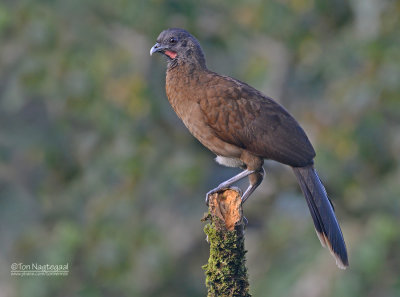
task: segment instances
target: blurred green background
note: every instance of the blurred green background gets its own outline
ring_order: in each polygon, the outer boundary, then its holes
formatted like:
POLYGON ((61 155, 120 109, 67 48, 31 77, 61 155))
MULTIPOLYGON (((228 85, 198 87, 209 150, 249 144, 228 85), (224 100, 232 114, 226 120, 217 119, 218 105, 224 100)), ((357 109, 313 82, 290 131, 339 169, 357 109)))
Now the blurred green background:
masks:
POLYGON ((400 296, 400 2, 392 0, 325 1, 321 0, 230 1, 124 0, 42 0, 2 0, 0 7, 0 297, 86 296, 206 296, 202 268, 208 257, 208 248, 200 219, 207 210, 204 201, 206 191, 239 171, 219 166, 212 160, 214 156, 195 140, 176 117, 167 101, 164 88, 166 63, 160 55, 149 57, 149 50, 162 30, 169 27, 183 27, 196 36, 202 44, 210 69, 245 81, 283 104, 298 120, 307 132, 317 151, 316 166, 334 204, 349 250, 350 268, 344 272, 338 269, 328 251, 320 247, 305 201, 290 169, 274 162, 266 162, 267 178, 245 206, 245 214, 249 221, 246 240, 251 293, 255 296, 400 296), (69 264, 69 275, 57 277, 10 277, 10 265, 14 263, 69 264))

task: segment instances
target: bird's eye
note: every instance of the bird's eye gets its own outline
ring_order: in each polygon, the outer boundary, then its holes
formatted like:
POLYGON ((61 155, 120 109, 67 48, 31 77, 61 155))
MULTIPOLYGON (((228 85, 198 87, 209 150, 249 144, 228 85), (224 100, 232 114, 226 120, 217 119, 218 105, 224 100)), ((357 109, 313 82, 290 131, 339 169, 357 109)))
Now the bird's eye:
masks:
POLYGON ((172 45, 173 44, 177 42, 177 39, 175 37, 171 37, 169 41, 172 45))

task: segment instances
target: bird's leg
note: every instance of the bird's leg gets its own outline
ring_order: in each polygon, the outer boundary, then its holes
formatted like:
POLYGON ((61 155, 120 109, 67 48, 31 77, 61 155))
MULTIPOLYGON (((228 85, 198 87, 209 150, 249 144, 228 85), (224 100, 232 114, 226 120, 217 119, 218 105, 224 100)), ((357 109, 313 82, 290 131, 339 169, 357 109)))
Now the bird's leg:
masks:
POLYGON ((223 189, 227 188, 233 184, 234 183, 242 179, 247 176, 251 175, 251 174, 255 173, 255 171, 246 169, 247 170, 244 170, 238 174, 224 182, 219 185, 214 189, 210 191, 206 194, 206 203, 208 206, 209 199, 209 195, 211 195, 223 189))
POLYGON ((242 197, 242 205, 249 197, 260 184, 264 178, 265 172, 264 168, 261 168, 261 170, 254 172, 249 176, 249 180, 250 184, 246 190, 242 197))
POLYGON ((234 176, 226 181, 222 183, 216 188, 213 190, 211 190, 217 192, 220 190, 226 188, 230 186, 234 183, 250 175, 256 171, 252 170, 245 169, 245 170, 234 176))

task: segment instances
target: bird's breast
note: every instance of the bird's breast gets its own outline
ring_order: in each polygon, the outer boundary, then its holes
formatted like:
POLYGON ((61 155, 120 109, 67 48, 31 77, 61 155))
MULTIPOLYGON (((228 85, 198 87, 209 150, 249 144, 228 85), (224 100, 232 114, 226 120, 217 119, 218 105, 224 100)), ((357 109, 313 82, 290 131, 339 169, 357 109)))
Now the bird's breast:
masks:
POLYGON ((168 71, 166 81, 166 91, 168 99, 172 107, 178 116, 193 135, 201 141, 203 138, 207 137, 207 130, 205 127, 205 120, 198 103, 199 99, 202 95, 202 92, 194 80, 184 73, 178 75, 175 73, 169 73, 168 71))
POLYGON ((238 157, 241 153, 241 149, 235 147, 227 143, 216 137, 214 132, 210 127, 203 111, 202 111, 200 102, 206 97, 207 87, 204 81, 207 77, 203 77, 198 73, 192 73, 185 71, 179 71, 179 67, 175 67, 167 72, 166 83, 166 91, 168 99, 172 107, 178 116, 183 122, 190 132, 194 136, 206 147, 218 155, 232 157, 238 157))
POLYGON ((198 92, 196 84, 193 80, 188 74, 184 72, 180 73, 178 67, 177 67, 167 72, 166 83, 166 93, 169 101, 172 107, 176 113, 182 120, 185 124, 190 122, 191 117, 197 104, 196 100, 200 94, 198 92))

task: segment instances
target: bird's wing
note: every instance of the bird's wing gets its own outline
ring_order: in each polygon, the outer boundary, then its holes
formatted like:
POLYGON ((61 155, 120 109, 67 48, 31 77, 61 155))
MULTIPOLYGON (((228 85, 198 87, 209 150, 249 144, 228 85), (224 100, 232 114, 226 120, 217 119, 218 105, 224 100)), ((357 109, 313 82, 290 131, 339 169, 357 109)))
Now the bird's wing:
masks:
POLYGON ((248 85, 232 78, 210 73, 211 78, 203 91, 203 95, 199 103, 202 111, 209 125, 217 137, 228 143, 238 146, 260 157, 274 160, 295 167, 299 167, 312 164, 315 152, 305 133, 294 118, 279 104, 248 85))

